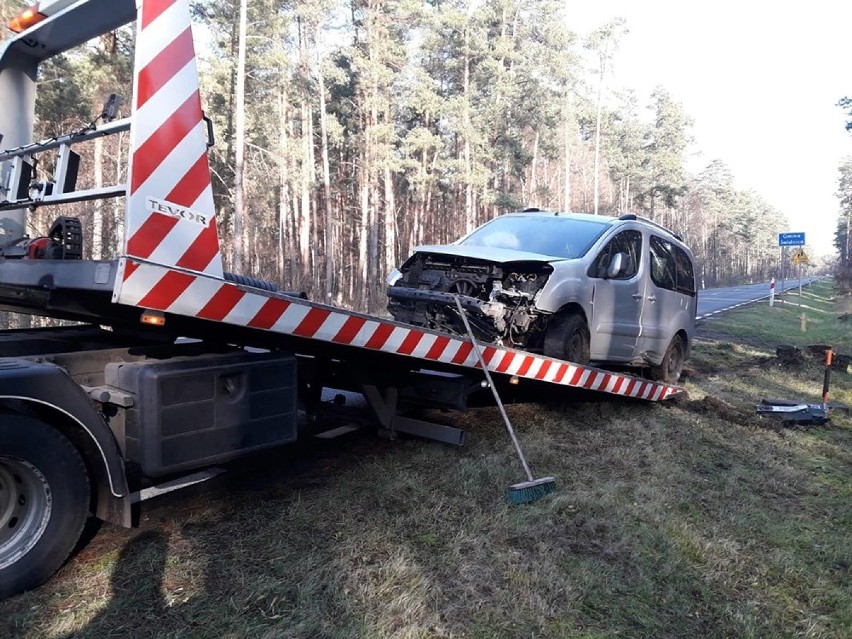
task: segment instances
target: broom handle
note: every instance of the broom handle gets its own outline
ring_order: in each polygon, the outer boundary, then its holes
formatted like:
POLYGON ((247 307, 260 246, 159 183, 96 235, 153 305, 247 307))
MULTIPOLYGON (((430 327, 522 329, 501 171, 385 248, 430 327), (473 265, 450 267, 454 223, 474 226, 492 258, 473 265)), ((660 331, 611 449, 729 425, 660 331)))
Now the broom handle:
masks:
POLYGON ((474 336, 459 298, 456 294, 454 299, 474 351, 483 370, 492 393, 523 467, 529 481, 534 481, 530 468, 526 460, 513 428, 492 379, 474 336))

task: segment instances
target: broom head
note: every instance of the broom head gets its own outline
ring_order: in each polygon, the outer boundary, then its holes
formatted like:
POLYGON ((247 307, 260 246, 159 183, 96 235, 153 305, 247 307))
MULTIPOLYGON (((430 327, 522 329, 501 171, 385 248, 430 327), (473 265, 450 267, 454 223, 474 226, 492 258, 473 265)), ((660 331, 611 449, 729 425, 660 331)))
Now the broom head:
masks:
POLYGON ((555 491, 556 485, 554 477, 545 477, 536 480, 518 483, 513 485, 508 488, 507 496, 510 503, 515 504, 529 503, 545 496, 555 491))

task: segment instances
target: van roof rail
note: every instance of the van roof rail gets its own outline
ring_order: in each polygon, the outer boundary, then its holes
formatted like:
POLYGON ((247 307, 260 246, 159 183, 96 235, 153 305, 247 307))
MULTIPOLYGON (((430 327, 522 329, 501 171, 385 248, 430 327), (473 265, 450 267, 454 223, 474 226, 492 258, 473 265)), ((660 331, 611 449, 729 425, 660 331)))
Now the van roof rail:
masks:
POLYGON ((640 221, 664 231, 671 235, 679 241, 683 242, 683 238, 678 234, 658 223, 646 217, 638 215, 634 213, 625 213, 620 215, 618 219, 623 221, 627 221, 631 220, 640 221))

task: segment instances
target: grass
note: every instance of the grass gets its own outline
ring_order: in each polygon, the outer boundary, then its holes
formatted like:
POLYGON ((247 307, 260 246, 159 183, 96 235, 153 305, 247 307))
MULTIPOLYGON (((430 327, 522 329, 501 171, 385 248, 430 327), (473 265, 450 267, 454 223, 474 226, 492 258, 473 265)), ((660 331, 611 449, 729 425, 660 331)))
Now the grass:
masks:
MULTIPOLYGON (((0 637, 438 638, 769 637, 848 637, 852 631, 852 453, 852 418, 838 410, 828 425, 817 428, 786 428, 754 416, 754 405, 763 395, 818 401, 823 369, 814 359, 789 368, 773 358, 775 344, 833 343, 849 351, 849 328, 831 319, 829 286, 821 283, 808 292, 820 332, 800 335, 786 306, 769 315, 764 305, 741 309, 702 327, 686 385, 690 398, 662 405, 605 401, 564 404, 518 404, 507 407, 537 475, 556 475, 559 492, 532 504, 514 507, 505 502, 505 487, 523 478, 495 408, 448 416, 469 431, 467 445, 460 449, 414 440, 385 441, 363 434, 266 455, 201 486, 146 504, 140 529, 128 531, 106 526, 47 586, 0 604, 0 637)), ((832 397, 852 405, 852 375, 836 372, 832 397)))
POLYGON ((812 344, 830 344, 839 352, 852 354, 852 323, 839 320, 839 316, 846 311, 846 303, 836 296, 830 280, 820 280, 809 286, 803 286, 801 298, 796 289, 786 292, 771 308, 765 300, 740 311, 723 315, 708 322, 708 327, 753 345, 761 346, 787 344, 797 345, 812 344), (802 332, 802 314, 806 316, 806 331, 802 332))

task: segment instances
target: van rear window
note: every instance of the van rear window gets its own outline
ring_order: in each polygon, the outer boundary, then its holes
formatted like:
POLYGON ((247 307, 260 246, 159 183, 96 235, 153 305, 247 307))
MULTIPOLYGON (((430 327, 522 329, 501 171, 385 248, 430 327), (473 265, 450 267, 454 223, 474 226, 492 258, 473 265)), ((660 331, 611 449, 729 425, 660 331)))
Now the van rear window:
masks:
POLYGON ((683 293, 690 295, 695 295, 695 279, 692 261, 684 250, 677 246, 673 246, 676 261, 677 291, 683 293))

